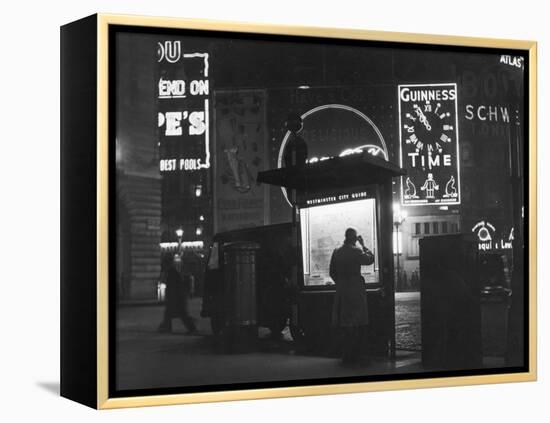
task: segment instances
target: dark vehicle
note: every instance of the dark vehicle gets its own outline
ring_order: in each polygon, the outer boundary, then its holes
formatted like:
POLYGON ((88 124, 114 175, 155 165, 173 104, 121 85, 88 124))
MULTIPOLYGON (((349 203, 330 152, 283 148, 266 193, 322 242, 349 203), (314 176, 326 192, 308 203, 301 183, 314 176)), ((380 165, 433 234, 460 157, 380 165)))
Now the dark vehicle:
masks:
POLYGON ((279 337, 286 326, 290 317, 292 292, 289 283, 293 266, 296 262, 296 249, 292 248, 291 235, 291 223, 286 223, 218 233, 214 236, 205 271, 204 282, 204 294, 201 315, 210 318, 213 334, 219 334, 227 326, 230 312, 227 295, 229 281, 225 274, 224 267, 227 259, 226 252, 237 243, 256 243, 259 248, 256 253, 256 285, 252 296, 245 301, 256 301, 255 308, 257 312, 257 325, 269 328, 273 337, 279 337))

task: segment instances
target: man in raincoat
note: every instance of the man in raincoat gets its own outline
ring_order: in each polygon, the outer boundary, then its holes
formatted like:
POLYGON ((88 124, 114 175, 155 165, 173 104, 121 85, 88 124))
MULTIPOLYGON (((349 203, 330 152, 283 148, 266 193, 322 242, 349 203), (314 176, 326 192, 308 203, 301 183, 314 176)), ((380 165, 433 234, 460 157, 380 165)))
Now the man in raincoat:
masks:
POLYGON ((370 265, 374 263, 374 256, 364 245, 362 237, 357 235, 357 231, 349 227, 345 232, 345 239, 342 246, 334 250, 330 264, 330 275, 336 286, 336 293, 333 308, 333 325, 340 329, 342 337, 342 356, 344 365, 351 365, 359 363, 363 352, 362 347, 368 323, 367 299, 364 280, 361 274, 361 265, 370 265), (362 248, 355 247, 358 240, 362 248))

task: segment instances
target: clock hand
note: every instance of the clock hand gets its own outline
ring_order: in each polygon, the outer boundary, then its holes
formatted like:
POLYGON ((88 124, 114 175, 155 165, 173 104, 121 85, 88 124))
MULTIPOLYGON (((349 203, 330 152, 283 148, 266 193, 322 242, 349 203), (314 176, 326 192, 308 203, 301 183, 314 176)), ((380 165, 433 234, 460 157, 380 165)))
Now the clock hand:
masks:
POLYGON ((428 121, 426 117, 419 106, 415 104, 414 106, 416 114, 418 115, 420 121, 425 127, 428 131, 431 131, 431 126, 428 121))

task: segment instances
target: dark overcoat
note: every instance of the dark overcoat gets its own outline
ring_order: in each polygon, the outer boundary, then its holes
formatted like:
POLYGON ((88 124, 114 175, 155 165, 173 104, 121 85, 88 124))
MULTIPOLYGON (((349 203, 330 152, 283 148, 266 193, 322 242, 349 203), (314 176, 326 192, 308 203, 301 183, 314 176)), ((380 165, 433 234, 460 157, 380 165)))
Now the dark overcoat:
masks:
POLYGON ((364 252, 360 249, 350 244, 345 243, 339 248, 335 249, 332 255, 330 265, 330 275, 336 286, 336 292, 333 307, 332 321, 334 326, 343 327, 351 327, 368 325, 368 316, 367 297, 364 280, 361 274, 361 265, 371 265, 374 261, 374 256, 369 252, 364 252))
POLYGON ((179 317, 185 312, 187 305, 187 300, 189 296, 190 286, 187 275, 182 276, 173 265, 165 269, 164 278, 166 285, 166 311, 170 317, 179 317))

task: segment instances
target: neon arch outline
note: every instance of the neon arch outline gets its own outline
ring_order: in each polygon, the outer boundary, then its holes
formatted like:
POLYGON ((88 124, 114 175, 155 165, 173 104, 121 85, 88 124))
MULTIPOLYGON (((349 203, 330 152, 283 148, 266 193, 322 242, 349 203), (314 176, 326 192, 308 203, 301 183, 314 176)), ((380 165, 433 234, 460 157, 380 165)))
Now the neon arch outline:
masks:
MULTIPOLYGON (((311 115, 319 111, 327 109, 341 109, 353 112, 359 116, 369 124, 374 130, 382 145, 382 150, 384 154, 384 158, 388 161, 389 156, 386 143, 383 136, 377 126, 370 118, 360 111, 352 107, 340 104, 327 104, 313 108, 301 115, 302 120, 311 115)), ((277 163, 277 168, 281 168, 282 163, 283 153, 290 135, 290 131, 287 131, 280 146, 277 163)), ((292 207, 292 205, 288 199, 287 190, 283 187, 281 187, 283 195, 288 204, 292 207)))

